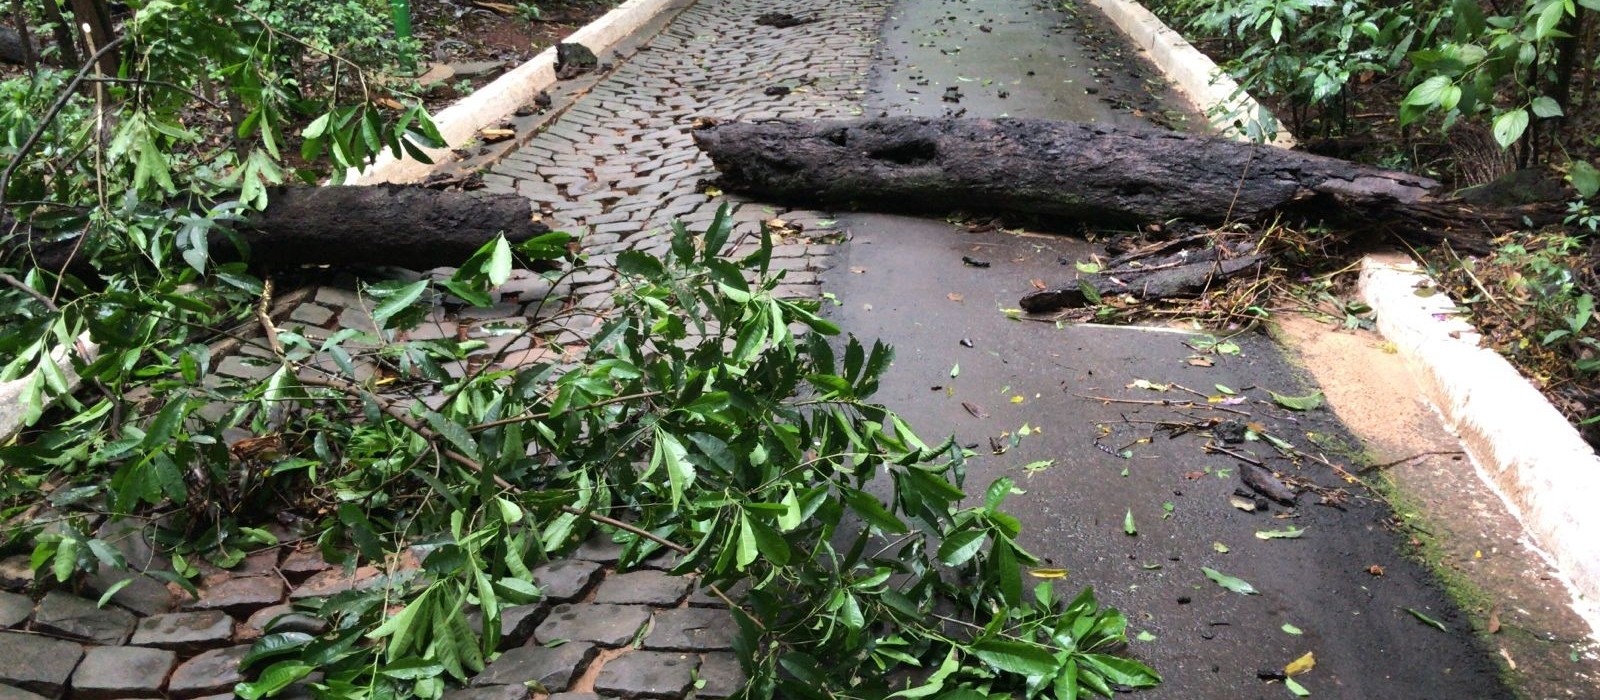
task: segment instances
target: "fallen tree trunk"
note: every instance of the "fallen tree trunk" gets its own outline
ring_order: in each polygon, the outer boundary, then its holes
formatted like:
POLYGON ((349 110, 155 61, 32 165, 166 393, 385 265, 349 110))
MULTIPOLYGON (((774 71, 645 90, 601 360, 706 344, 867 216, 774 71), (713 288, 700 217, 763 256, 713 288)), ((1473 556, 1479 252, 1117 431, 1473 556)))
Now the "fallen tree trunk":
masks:
MULTIPOLYGON (((420 269, 461 264, 485 242, 502 233, 515 244, 550 230, 534 220, 530 201, 518 195, 436 190, 399 185, 282 188, 271 193, 268 207, 237 224, 235 232, 249 247, 249 261, 256 266, 279 267, 293 265, 384 265, 420 269)), ((32 254, 35 266, 58 271, 75 262, 76 240, 28 243, 24 233, 2 247, 8 251, 32 254)), ((236 258, 233 244, 219 233, 210 238, 211 253, 222 259, 236 258)))
POLYGON ((1486 251, 1489 237, 1481 221, 1501 218, 1439 195, 1437 182, 1427 178, 1274 147, 1158 130, 1126 129, 1093 124, 1025 119, 880 118, 851 120, 786 120, 711 125, 693 134, 720 172, 724 188, 785 200, 817 201, 828 205, 946 213, 953 210, 992 211, 1052 216, 1119 226, 1179 219, 1207 223, 1257 220, 1279 214, 1298 214, 1317 220, 1333 218, 1394 227, 1417 242, 1432 244, 1448 239, 1459 250, 1486 251))

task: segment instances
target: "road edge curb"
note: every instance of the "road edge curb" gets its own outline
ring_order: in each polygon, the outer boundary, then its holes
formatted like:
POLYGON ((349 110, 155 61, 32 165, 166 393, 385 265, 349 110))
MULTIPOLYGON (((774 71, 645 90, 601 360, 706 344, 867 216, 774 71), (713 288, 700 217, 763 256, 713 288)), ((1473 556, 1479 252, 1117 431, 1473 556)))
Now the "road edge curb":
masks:
POLYGON ((1294 136, 1276 120, 1272 113, 1259 103, 1213 61, 1141 4, 1133 0, 1088 0, 1144 52, 1162 74, 1208 117, 1212 128, 1229 139, 1251 142, 1250 131, 1253 124, 1260 133, 1275 133, 1270 144, 1291 149, 1296 143, 1294 136))
POLYGON ((1556 565, 1580 598, 1581 614, 1595 625, 1594 603, 1600 600, 1600 547, 1600 513, 1587 501, 1600 492, 1600 458, 1542 393, 1501 355, 1481 345, 1478 330, 1462 318, 1460 307, 1443 291, 1419 297, 1418 289, 1439 289, 1430 276, 1405 255, 1368 253, 1361 261, 1358 292, 1375 312, 1377 328, 1406 362, 1428 401, 1439 411, 1467 449, 1483 481, 1495 491, 1556 565))
MULTIPOLYGON (((436 168, 455 159, 451 150, 469 142, 482 129, 509 118, 517 109, 531 102, 538 93, 556 84, 556 46, 552 46, 434 115, 434 122, 447 144, 445 148, 423 150, 434 160, 434 164, 425 164, 410 158, 398 159, 385 150, 373 164, 358 172, 352 171, 347 179, 350 184, 363 185, 420 181, 436 168)), ((573 32, 560 43, 580 43, 599 57, 620 46, 665 13, 686 8, 690 4, 682 0, 627 0, 599 18, 573 32)))
MULTIPOLYGON (((1439 286, 1406 255, 1393 253, 1363 255, 1358 286, 1364 301, 1374 309, 1380 334, 1395 346, 1430 402, 1465 446, 1480 480, 1499 496, 1510 512, 1534 538, 1533 547, 1557 569, 1574 596, 1572 606, 1600 639, 1600 548, 1587 543, 1600 542, 1600 512, 1585 500, 1600 492, 1600 457, 1529 380, 1498 353, 1480 346, 1477 330, 1461 318, 1455 302, 1442 290, 1428 297, 1417 296, 1417 288, 1439 286)), ((1207 114, 1271 114, 1178 33, 1134 0, 1090 0, 1146 53, 1162 73, 1207 114)), ((1281 127, 1272 145, 1289 148, 1296 143, 1291 133, 1281 127)), ((1241 141, 1242 129, 1232 127, 1224 135, 1241 141)))

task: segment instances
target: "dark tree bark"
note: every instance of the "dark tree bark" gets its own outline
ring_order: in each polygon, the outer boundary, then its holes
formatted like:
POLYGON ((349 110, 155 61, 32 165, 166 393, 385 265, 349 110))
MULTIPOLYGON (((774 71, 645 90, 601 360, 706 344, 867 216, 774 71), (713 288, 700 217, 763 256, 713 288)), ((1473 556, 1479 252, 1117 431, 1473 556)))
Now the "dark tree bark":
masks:
MULTIPOLYGON (((511 242, 520 242, 550 230, 534 220, 530 201, 518 195, 439 191, 400 185, 370 186, 284 188, 272 194, 268 207, 237 227, 237 233, 249 246, 252 265, 272 267, 305 264, 354 265, 388 265, 422 270, 459 264, 497 234, 504 233, 511 242)), ((30 246, 36 266, 54 271, 67 266, 73 260, 73 240, 30 246)), ((223 236, 215 235, 209 244, 214 255, 226 259, 234 246, 223 236)), ((0 248, 17 254, 26 245, 13 243, 0 248)))
POLYGON ((695 140, 721 172, 723 187, 783 200, 819 201, 828 205, 946 213, 953 210, 1008 212, 1059 217, 1117 226, 1178 219, 1207 223, 1264 219, 1279 213, 1358 222, 1367 227, 1388 225, 1418 242, 1433 244, 1448 238, 1458 249, 1480 251, 1488 247, 1482 212, 1438 194, 1435 180, 1300 152, 1172 132, 1042 120, 885 118, 837 121, 795 120, 719 124, 696 131, 695 140))
MULTIPOLYGON (((88 26, 88 34, 85 54, 91 55, 100 48, 109 45, 116 37, 109 4, 104 0, 68 0, 73 13, 75 26, 88 26)), ((115 52, 107 52, 99 59, 99 70, 105 77, 118 77, 119 55, 115 52)))
POLYGON ((59 51, 58 57, 62 65, 79 65, 79 61, 72 29, 61 14, 59 0, 42 0, 45 20, 53 25, 53 31, 59 51))

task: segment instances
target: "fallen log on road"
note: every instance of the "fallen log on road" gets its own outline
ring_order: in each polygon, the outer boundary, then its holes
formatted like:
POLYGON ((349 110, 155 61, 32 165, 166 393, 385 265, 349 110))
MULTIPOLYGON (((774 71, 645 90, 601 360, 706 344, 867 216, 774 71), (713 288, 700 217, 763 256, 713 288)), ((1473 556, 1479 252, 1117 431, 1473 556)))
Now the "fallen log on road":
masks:
POLYGON ((835 206, 946 213, 953 210, 1009 212, 1060 217, 1114 226, 1179 219, 1208 223, 1251 220, 1282 213, 1348 218, 1415 229, 1440 229, 1418 234, 1427 243, 1449 238, 1458 249, 1474 250, 1487 244, 1480 220, 1502 218, 1498 213, 1483 213, 1439 193, 1439 183, 1423 177, 1285 149, 1175 132, 1034 119, 956 119, 891 117, 848 120, 781 120, 714 124, 694 132, 696 143, 714 162, 725 188, 781 199, 816 201, 835 206))
MULTIPOLYGON (((782 120, 712 124, 695 131, 694 139, 720 172, 721 187, 781 201, 799 201, 839 207, 946 214, 952 211, 1016 213, 1064 218, 1117 228, 1178 219, 1205 224, 1283 220, 1335 224, 1347 240, 1364 231, 1395 233, 1415 245, 1432 246, 1447 243, 1459 252, 1487 253, 1494 234, 1515 226, 1526 212, 1483 208, 1452 198, 1428 178, 1295 151, 1175 132, 1033 119, 955 119, 894 117, 846 120, 782 120)), ((1203 240, 1156 260, 1131 261, 1084 278, 1093 292, 1151 298, 1197 294, 1217 280, 1254 270, 1268 258, 1250 247, 1226 246, 1203 240)), ((1038 310, 1088 304, 1083 284, 1032 294, 1023 307, 1038 310)))
MULTIPOLYGON (((420 269, 459 264, 500 232, 515 244, 550 230, 534 220, 530 200, 519 195, 435 190, 403 185, 369 186, 293 187, 272 191, 266 210, 252 214, 234 227, 237 234, 250 248, 249 262, 255 266, 276 267, 295 265, 383 265, 420 269)), ((54 271, 82 261, 75 254, 75 240, 29 243, 26 234, 19 234, 0 245, 5 260, 12 261, 15 254, 32 255, 32 264, 54 271)), ((212 235, 209 247, 218 258, 232 258, 233 244, 220 234, 212 235)), ((0 232, 10 231, 9 221, 0 232)))

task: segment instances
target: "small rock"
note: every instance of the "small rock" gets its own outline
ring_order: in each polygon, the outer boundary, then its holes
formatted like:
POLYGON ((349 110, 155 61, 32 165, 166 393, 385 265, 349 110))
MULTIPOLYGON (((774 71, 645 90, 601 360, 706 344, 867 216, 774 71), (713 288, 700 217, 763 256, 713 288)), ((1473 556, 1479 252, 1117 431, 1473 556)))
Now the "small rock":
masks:
POLYGON ((83 655, 83 648, 78 643, 36 635, 0 632, 0 686, 12 686, 51 698, 59 698, 65 690, 68 680, 83 655))
POLYGON ((7 592, 0 592, 0 629, 8 629, 20 626, 24 622, 31 616, 34 606, 33 600, 25 595, 7 592))
POLYGON ((602 667, 594 687, 599 692, 631 698, 641 697, 656 698, 682 698, 693 684, 699 661, 696 656, 671 652, 634 651, 611 660, 602 667))
POLYGON ((231 641, 233 633, 233 621, 225 612, 218 610, 176 613, 152 616, 144 619, 138 623, 131 641, 132 645, 167 649, 191 654, 226 645, 231 641))
POLYGON ((175 602, 173 593, 165 584, 151 577, 101 564, 94 573, 86 577, 84 581, 86 591, 98 596, 123 581, 129 581, 114 592, 110 601, 135 613, 146 616, 172 612, 175 602))
POLYGON ((49 593, 40 602, 35 612, 33 629, 106 645, 119 645, 126 641, 134 626, 136 618, 128 612, 113 608, 99 608, 95 602, 57 590, 49 593))
POLYGON ((107 646, 90 648, 72 676, 73 700, 94 700, 116 698, 161 698, 161 689, 176 660, 176 653, 169 650, 134 647, 107 646))
POLYGON ((534 645, 519 647, 506 652, 492 663, 472 681, 472 685, 479 688, 500 685, 522 685, 529 682, 536 682, 548 691, 556 692, 565 690, 571 682, 594 657, 598 651, 593 645, 569 642, 555 647, 546 647, 534 645))
POLYGON ((183 663, 173 672, 167 688, 168 695, 180 698, 190 698, 227 692, 231 693, 233 687, 244 680, 238 665, 250 648, 249 644, 207 651, 183 663))

